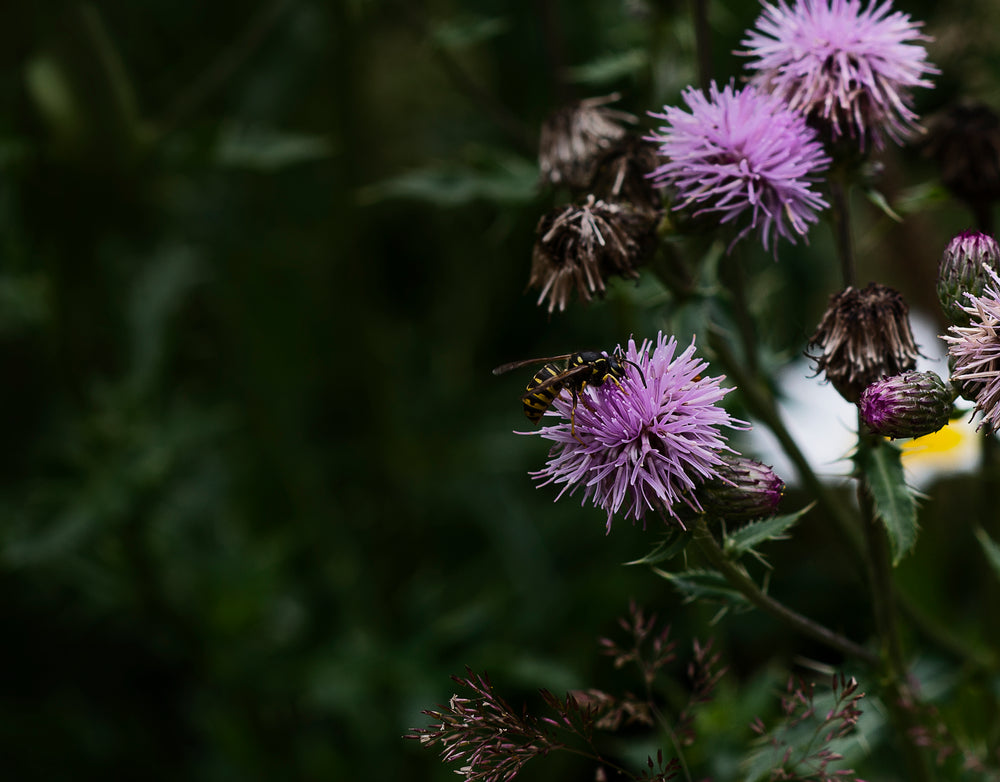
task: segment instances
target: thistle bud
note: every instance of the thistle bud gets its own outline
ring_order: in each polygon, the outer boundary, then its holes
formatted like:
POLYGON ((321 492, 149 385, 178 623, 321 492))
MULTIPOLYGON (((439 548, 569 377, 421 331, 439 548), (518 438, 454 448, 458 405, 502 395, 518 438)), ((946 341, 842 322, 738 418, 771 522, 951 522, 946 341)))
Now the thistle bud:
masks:
POLYGON ((732 522, 747 521, 773 515, 783 494, 785 484, 768 466, 752 459, 737 455, 724 455, 722 464, 717 468, 718 477, 699 486, 695 492, 695 496, 705 513, 713 517, 732 522))
POLYGON ((564 310, 573 290, 585 301, 604 293, 606 279, 614 273, 628 279, 638 278, 637 268, 653 248, 659 216, 655 213, 634 209, 628 205, 600 201, 590 195, 585 203, 561 207, 543 216, 537 227, 529 287, 540 287, 539 306, 547 299, 550 314, 554 309, 564 310))
POLYGON ((952 390, 936 373, 910 371, 877 381, 866 388, 859 402, 861 418, 874 433, 892 438, 920 437, 937 431, 948 423, 954 397, 952 390))
POLYGON ((844 398, 853 403, 857 403, 863 390, 881 377, 896 375, 915 368, 918 354, 908 319, 908 307, 901 294, 890 288, 871 282, 864 290, 849 287, 831 297, 827 310, 810 342, 811 346, 818 347, 820 352, 810 356, 816 363, 816 373, 822 372, 844 398))
POLYGON ((600 158, 627 134, 623 122, 634 123, 637 118, 626 112, 609 108, 606 104, 616 101, 619 95, 612 95, 579 101, 558 109, 543 122, 540 135, 539 162, 542 180, 555 185, 564 185, 577 190, 589 189, 600 158))
POLYGON ((980 296, 990 278, 985 266, 997 270, 1000 259, 1000 244, 991 236, 978 232, 965 231, 954 237, 949 243, 942 256, 938 270, 937 291, 943 311, 950 322, 956 325, 969 326, 970 316, 965 308, 970 305, 965 293, 970 293, 974 296, 980 296))

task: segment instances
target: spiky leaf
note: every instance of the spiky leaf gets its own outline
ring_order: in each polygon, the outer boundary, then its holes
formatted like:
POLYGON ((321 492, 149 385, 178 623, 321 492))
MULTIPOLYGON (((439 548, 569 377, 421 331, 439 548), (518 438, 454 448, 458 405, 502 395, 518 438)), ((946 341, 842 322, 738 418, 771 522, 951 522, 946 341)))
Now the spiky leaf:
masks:
POLYGON ((902 557, 911 550, 916 541, 918 531, 916 501, 912 492, 906 484, 901 459, 901 450, 891 443, 881 442, 868 447, 860 447, 856 459, 864 476, 866 484, 874 500, 876 513, 883 522, 888 534, 892 555, 893 565, 898 564, 902 557))
POLYGON ((729 557, 736 560, 744 554, 753 550, 759 545, 770 540, 781 540, 787 538, 786 532, 813 506, 811 504, 794 513, 775 516, 770 518, 752 522, 725 536, 722 546, 729 557))
POLYGON ((977 528, 975 534, 984 552, 988 561, 996 576, 1000 579, 1000 546, 981 528, 977 528))
POLYGON ((690 569, 682 572, 674 573, 654 568, 656 573, 670 582, 684 597, 686 603, 701 599, 716 602, 722 602, 728 606, 741 607, 747 607, 748 603, 745 597, 739 592, 730 587, 724 576, 719 572, 712 570, 690 569))
POLYGON ((628 565, 653 565, 670 559, 684 551, 692 539, 692 532, 678 529, 671 529, 649 553, 638 559, 624 563, 628 565))

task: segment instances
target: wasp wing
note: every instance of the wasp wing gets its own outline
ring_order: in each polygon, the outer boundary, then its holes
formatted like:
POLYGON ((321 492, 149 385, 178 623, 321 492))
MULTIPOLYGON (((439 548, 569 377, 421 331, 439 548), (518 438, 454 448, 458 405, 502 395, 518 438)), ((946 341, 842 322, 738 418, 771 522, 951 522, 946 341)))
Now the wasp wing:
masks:
POLYGON ((593 372, 593 368, 588 364, 584 364, 564 371, 547 379, 541 383, 526 390, 522 396, 522 400, 526 399, 557 385, 561 385, 580 375, 593 372))
POLYGON ((505 374, 510 371, 531 365, 558 361, 568 359, 574 353, 569 353, 556 356, 523 360, 511 362, 500 366, 492 370, 492 374, 497 375, 505 374))

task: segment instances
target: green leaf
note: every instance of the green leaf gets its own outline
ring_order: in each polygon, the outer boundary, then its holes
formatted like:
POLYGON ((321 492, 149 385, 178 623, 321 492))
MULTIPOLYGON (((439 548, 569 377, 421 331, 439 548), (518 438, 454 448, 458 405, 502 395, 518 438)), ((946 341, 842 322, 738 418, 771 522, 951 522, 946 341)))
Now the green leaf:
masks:
POLYGON ((568 76, 570 81, 584 85, 597 86, 610 84, 639 72, 647 67, 649 60, 647 52, 643 49, 637 48, 607 55, 578 66, 568 68, 568 76))
POLYGON ((725 536, 723 543, 723 549, 730 558, 737 559, 757 546, 770 540, 781 540, 787 538, 786 532, 806 513, 813 507, 813 503, 794 513, 776 516, 770 518, 752 522, 725 536))
POLYGON ((449 50, 459 50, 473 46, 496 37, 507 31, 510 26, 509 22, 501 17, 491 17, 476 15, 471 15, 456 19, 452 19, 435 25, 431 31, 431 39, 437 44, 449 50))
POLYGON ((684 551, 693 538, 692 532, 677 529, 669 531, 656 546, 647 554, 639 559, 627 562, 626 565, 651 565, 668 560, 684 551))
POLYGON ((996 576, 1000 579, 1000 546, 980 527, 975 530, 975 534, 984 552, 988 561, 996 576))
POLYGON ((402 174, 365 187, 359 193, 359 200, 366 205, 393 199, 405 199, 428 202, 441 207, 457 207, 481 198, 492 203, 523 204, 533 200, 537 191, 538 172, 536 164, 523 158, 496 152, 487 159, 480 159, 469 164, 451 161, 436 164, 402 174))
POLYGON ((901 459, 901 450, 889 442, 880 442, 868 447, 860 447, 856 458, 875 503, 875 511, 884 523, 889 539, 892 552, 893 565, 897 565, 904 555, 911 550, 916 541, 918 529, 915 496, 906 484, 901 459))
POLYGON ((327 158, 333 154, 333 147, 327 138, 320 136, 280 131, 275 129, 237 124, 230 124, 220 130, 215 151, 216 162, 222 166, 268 173, 299 164, 327 158))
POLYGON ((903 218, 890 206, 884 194, 874 189, 866 189, 866 195, 868 200, 893 221, 898 222, 902 222, 903 218))
POLYGON ((722 603, 732 606, 745 607, 749 605, 744 595, 729 586, 724 576, 718 571, 694 569, 672 573, 655 567, 653 571, 670 582, 684 597, 686 603, 701 599, 722 603))

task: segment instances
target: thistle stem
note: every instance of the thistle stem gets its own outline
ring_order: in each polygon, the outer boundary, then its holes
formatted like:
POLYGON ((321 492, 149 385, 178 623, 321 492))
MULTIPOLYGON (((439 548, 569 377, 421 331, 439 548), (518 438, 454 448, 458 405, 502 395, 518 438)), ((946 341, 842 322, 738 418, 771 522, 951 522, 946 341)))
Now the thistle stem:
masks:
POLYGON ((784 423, 773 397, 766 385, 754 378, 737 362, 732 350, 724 337, 716 328, 709 330, 708 342, 725 371, 735 382, 749 411, 770 429, 777 439, 783 450, 795 466, 801 481, 823 509, 837 524, 855 553, 860 556, 864 552, 863 542, 858 532, 856 521, 844 503, 838 501, 830 490, 819 478, 784 423))
MULTIPOLYGON (((886 693, 885 702, 902 741, 908 750, 902 754, 908 770, 907 778, 916 782, 930 782, 934 779, 926 752, 914 741, 913 732, 919 725, 919 720, 912 707, 916 699, 906 680, 906 666, 897 621, 897 607, 887 537, 875 510, 872 498, 863 482, 858 480, 858 499, 866 520, 863 524, 867 554, 866 559, 869 575, 869 590, 880 648, 881 668, 886 693)), ((867 432, 859 417, 859 449, 881 447, 879 437, 867 432)))
POLYGON ((746 570, 728 557, 708 529, 706 521, 702 518, 695 529, 693 539, 699 550, 716 570, 722 574, 730 585, 739 592, 754 606, 771 615, 805 635, 826 645, 849 657, 855 658, 870 666, 878 666, 879 657, 864 647, 818 623, 798 613, 766 594, 750 577, 746 570))
POLYGON ((698 80, 701 89, 707 96, 712 76, 711 29, 708 16, 708 0, 692 0, 694 26, 696 46, 696 57, 698 80))
POLYGON ((841 264, 842 277, 845 288, 856 285, 856 266, 851 225, 849 203, 849 189, 844 171, 842 169, 831 173, 829 183, 831 202, 831 222, 838 254, 841 264))

